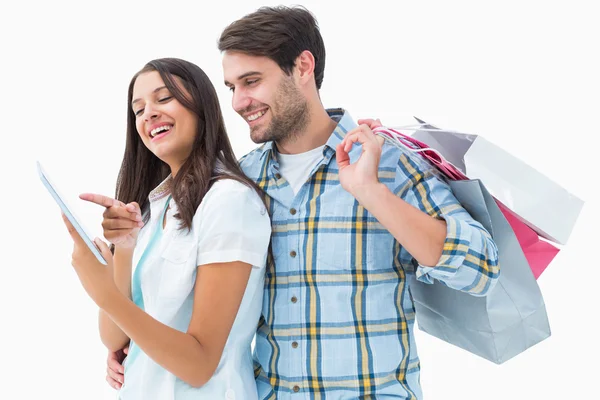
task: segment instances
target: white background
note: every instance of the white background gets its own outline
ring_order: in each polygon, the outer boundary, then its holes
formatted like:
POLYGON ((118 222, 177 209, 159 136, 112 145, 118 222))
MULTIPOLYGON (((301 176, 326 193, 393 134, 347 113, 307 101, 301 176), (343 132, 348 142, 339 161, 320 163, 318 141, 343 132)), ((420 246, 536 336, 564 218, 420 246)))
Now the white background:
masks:
MULTIPOLYGON (((599 100, 598 15, 590 1, 415 2, 399 1, 386 3, 372 0, 348 6, 349 2, 303 1, 318 17, 328 54, 322 96, 325 107, 346 107, 353 117, 378 117, 388 125, 411 124, 413 115, 445 128, 477 133, 516 155, 587 202, 569 242, 538 281, 544 294, 553 335, 500 367, 417 331, 418 346, 422 361, 422 383, 426 399, 597 399, 598 371, 598 287, 600 280, 598 252, 597 148, 599 100)), ((230 108, 230 94, 222 84, 221 57, 215 43, 225 25, 268 2, 244 1, 188 2, 174 1, 155 3, 149 0, 113 2, 24 1, 1 6, 0 44, 2 140, 0 145, 2 221, 0 287, 2 366, 0 398, 113 399, 116 393, 104 382, 106 352, 98 338, 96 307, 83 291, 70 264, 71 242, 61 220, 59 210, 36 176, 35 159, 40 159, 93 235, 100 235, 101 208, 78 201, 77 193, 94 192, 112 195, 124 147, 127 86, 132 75, 150 59, 171 56, 194 61, 205 70, 216 86, 237 157, 253 149, 245 123, 230 108)))

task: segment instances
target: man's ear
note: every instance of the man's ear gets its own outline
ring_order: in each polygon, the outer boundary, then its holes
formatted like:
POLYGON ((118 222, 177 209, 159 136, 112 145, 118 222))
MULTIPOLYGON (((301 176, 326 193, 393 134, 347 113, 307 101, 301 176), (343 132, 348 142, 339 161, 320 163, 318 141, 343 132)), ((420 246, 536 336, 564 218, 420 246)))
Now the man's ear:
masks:
POLYGON ((314 76, 315 60, 313 55, 309 50, 305 50, 298 56, 295 63, 295 67, 297 74, 298 80, 301 85, 306 85, 307 83, 314 82, 314 76))

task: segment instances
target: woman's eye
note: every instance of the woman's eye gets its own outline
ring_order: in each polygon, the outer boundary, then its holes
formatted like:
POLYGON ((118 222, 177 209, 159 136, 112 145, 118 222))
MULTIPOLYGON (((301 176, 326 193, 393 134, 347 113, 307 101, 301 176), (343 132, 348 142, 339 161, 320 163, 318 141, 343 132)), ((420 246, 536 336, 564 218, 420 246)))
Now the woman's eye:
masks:
POLYGON ((138 109, 140 110, 134 111, 135 116, 138 116, 142 114, 143 113, 143 109, 138 109))
POLYGON ((171 99, 172 97, 173 96, 169 96, 161 98, 157 101, 161 102, 165 102, 171 99))

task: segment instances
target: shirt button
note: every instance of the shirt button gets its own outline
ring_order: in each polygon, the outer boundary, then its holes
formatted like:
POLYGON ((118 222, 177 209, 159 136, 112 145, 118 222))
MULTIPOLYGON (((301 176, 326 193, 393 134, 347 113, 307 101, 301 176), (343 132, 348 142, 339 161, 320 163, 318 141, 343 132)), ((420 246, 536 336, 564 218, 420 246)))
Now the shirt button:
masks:
POLYGON ((292 208, 290 210, 290 214, 293 215, 297 214, 296 213, 296 209, 292 208))
POLYGON ((292 346, 294 349, 298 347, 298 343, 294 341, 292 344, 292 346))
POLYGON ((293 258, 295 258, 297 254, 296 252, 292 250, 290 253, 290 256, 293 258))
POLYGON ((291 299, 292 304, 293 303, 296 303, 297 301, 297 297, 295 296, 294 295, 291 299))
POLYGON ((280 173, 276 173, 275 176, 276 179, 281 179, 281 174, 280 173))
POLYGON ((298 385, 296 385, 293 387, 293 391, 296 392, 296 393, 300 391, 300 389, 298 385))

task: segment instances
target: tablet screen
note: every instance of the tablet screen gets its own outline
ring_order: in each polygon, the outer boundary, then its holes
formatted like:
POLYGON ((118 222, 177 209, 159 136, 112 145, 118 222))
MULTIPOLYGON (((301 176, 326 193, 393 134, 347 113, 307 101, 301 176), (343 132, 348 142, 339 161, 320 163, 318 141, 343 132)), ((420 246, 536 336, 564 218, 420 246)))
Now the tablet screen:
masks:
POLYGON ((106 261, 96 246, 85 231, 73 212, 68 206, 63 196, 60 195, 58 190, 54 184, 51 181, 48 175, 38 160, 37 165, 38 173, 42 182, 59 206, 62 211, 71 223, 82 238, 88 247, 102 264, 107 265, 106 261))

